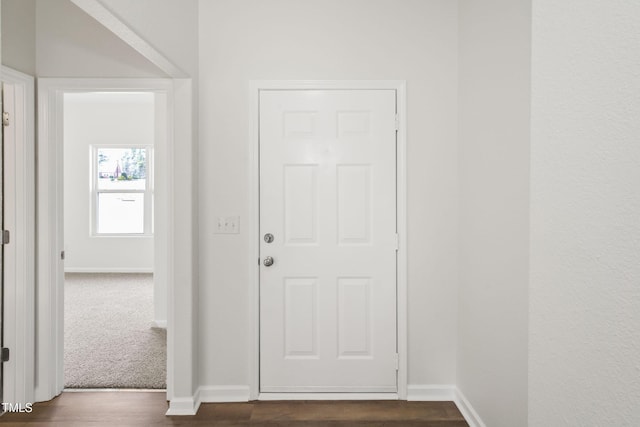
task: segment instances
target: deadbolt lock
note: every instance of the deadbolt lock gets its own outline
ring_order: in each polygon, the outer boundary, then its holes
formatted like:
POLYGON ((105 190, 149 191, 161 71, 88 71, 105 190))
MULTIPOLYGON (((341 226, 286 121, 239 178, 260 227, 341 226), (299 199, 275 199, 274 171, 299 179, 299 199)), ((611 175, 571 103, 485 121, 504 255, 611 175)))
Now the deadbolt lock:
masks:
POLYGON ((274 240, 274 236, 270 233, 268 233, 264 235, 264 241, 267 243, 272 243, 274 240))

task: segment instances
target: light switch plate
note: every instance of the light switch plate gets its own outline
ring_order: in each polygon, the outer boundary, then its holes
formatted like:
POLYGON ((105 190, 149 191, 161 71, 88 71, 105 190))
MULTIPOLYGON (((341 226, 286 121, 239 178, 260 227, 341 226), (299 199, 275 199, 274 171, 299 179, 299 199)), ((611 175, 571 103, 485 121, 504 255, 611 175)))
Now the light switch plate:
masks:
POLYGON ((217 217, 215 224, 215 234, 239 234, 239 216, 228 216, 226 217, 217 217))

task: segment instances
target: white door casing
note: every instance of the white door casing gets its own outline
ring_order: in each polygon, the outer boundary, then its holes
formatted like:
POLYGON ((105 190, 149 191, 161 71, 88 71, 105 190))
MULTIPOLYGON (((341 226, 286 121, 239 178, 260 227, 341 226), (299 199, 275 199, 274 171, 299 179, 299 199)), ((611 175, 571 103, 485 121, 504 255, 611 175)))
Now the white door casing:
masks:
POLYGON ((35 391, 35 401, 49 400, 62 391, 62 301, 60 252, 63 246, 60 223, 62 219, 61 167, 62 163, 62 97, 65 92, 110 91, 152 91, 167 100, 162 104, 166 110, 166 138, 156 141, 155 156, 156 169, 166 171, 155 179, 154 281, 165 283, 167 295, 167 397, 170 402, 169 415, 195 415, 198 404, 193 397, 193 365, 195 346, 193 330, 194 324, 194 283, 191 274, 193 255, 191 248, 193 224, 192 179, 191 174, 176 176, 174 170, 190 170, 192 165, 192 89, 190 79, 42 79, 38 81, 38 158, 42 160, 38 164, 38 237, 37 241, 38 291, 36 302, 37 320, 36 365, 39 373, 35 391), (181 284, 178 292, 174 286, 178 276, 181 284), (177 146, 173 142, 177 140, 182 142, 177 146))
POLYGON ((397 393, 397 296, 396 139, 396 90, 329 90, 261 91, 260 99, 260 235, 274 234, 273 242, 260 241, 261 260, 273 257, 273 266, 260 266, 260 389, 261 393, 306 392, 397 393))

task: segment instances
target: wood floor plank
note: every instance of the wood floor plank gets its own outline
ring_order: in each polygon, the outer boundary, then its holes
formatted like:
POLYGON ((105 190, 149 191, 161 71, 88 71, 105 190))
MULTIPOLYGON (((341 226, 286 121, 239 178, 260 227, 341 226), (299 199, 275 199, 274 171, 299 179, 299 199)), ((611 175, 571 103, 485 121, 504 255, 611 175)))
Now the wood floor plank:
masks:
POLYGON ((6 413, 0 417, 0 425, 21 427, 58 426, 70 427, 79 426, 97 427, 108 426, 219 426, 338 427, 344 426, 353 427, 361 426, 374 427, 416 426, 427 427, 463 427, 468 425, 453 402, 360 401, 291 401, 231 403, 216 403, 202 404, 196 416, 165 416, 168 406, 165 393, 111 391, 107 392, 85 392, 63 393, 51 401, 34 404, 32 413, 6 413))

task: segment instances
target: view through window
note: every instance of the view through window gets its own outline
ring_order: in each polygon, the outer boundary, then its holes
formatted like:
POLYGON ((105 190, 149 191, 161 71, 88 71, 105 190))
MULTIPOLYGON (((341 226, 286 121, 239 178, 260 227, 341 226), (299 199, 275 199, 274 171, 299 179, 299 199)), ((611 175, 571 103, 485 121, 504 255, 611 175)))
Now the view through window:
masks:
POLYGON ((93 147, 93 156, 96 172, 94 176, 95 212, 94 218, 96 234, 152 234, 152 198, 150 173, 151 147, 133 147, 119 148, 93 147))

